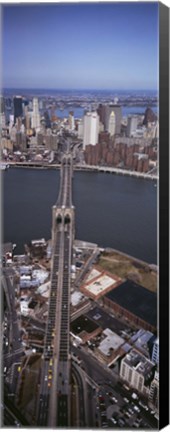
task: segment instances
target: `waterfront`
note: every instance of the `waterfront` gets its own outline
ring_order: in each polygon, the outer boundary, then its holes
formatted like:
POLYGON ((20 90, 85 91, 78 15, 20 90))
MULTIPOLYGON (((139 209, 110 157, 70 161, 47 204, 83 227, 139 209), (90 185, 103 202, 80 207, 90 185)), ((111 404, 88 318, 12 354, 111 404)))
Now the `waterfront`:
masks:
MULTIPOLYGON (((63 118, 65 117, 67 118, 69 114, 69 111, 73 111, 74 113, 75 118, 83 118, 84 113, 85 109, 81 107, 78 107, 70 106, 70 108, 66 108, 62 110, 57 109, 55 112, 56 116, 63 118)), ((136 115, 134 114, 144 115, 146 110, 147 106, 122 106, 122 117, 126 117, 129 115, 136 115)), ((152 106, 152 109, 154 113, 157 113, 158 109, 158 107, 156 106, 152 106)))
MULTIPOLYGON (((95 173, 75 172, 73 182, 73 202, 76 208, 76 238, 98 243, 102 247, 111 247, 151 263, 157 263, 157 247, 156 243, 157 231, 157 188, 153 187, 156 183, 145 180, 101 173, 95 173)), ((51 229, 52 213, 51 208, 55 203, 58 195, 60 175, 58 170, 47 170, 19 169, 12 168, 2 173, 3 181, 2 207, 4 216, 3 227, 4 242, 11 241, 17 244, 16 253, 22 253, 24 244, 32 239, 44 237, 48 240, 51 236, 51 229)))

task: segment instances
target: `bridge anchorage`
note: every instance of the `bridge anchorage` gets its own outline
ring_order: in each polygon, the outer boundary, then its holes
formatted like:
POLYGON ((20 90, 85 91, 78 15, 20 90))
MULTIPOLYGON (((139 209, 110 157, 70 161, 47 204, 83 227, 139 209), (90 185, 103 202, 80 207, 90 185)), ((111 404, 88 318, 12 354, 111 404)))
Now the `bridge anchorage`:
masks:
POLYGON ((37 412, 37 423, 39 426, 56 427, 70 427, 70 407, 71 391, 70 387, 71 367, 71 361, 69 341, 70 325, 70 287, 72 254, 72 249, 75 232, 75 211, 72 202, 72 180, 73 168, 72 159, 69 154, 65 154, 62 161, 60 180, 60 188, 57 203, 52 209, 52 248, 51 271, 51 287, 49 300, 48 315, 45 337, 44 350, 42 361, 39 400, 37 412))

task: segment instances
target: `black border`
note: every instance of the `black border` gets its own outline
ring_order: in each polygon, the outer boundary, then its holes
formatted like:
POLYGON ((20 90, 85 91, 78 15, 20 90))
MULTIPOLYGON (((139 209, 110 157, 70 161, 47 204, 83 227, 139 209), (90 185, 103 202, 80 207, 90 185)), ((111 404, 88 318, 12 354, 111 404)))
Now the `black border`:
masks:
POLYGON ((160 132, 159 155, 160 172, 159 187, 159 271, 159 309, 160 361, 160 383, 159 406, 159 429, 161 429, 169 424, 169 205, 168 207, 169 201, 169 8, 163 4, 159 2, 159 98, 160 106, 159 111, 160 119, 160 132))

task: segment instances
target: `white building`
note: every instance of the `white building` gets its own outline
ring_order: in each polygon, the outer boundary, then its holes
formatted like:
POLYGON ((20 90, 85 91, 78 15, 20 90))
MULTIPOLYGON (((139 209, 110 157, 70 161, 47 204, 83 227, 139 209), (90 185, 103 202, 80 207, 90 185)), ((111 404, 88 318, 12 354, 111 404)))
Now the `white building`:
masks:
POLYGON ((9 116, 9 129, 10 131, 13 126, 14 124, 14 116, 15 115, 11 114, 9 116))
POLYGON ((24 300, 20 301, 20 311, 21 315, 25 315, 25 316, 29 314, 28 300, 26 299, 22 299, 24 300))
POLYGON ((144 355, 140 354, 137 350, 133 349, 122 359, 120 371, 120 376, 124 381, 128 382, 129 385, 145 395, 149 394, 149 392, 150 384, 153 378, 154 370, 154 363, 147 359, 144 355))
POLYGON ((103 332, 104 339, 101 341, 98 348, 101 353, 105 356, 110 356, 112 352, 118 350, 119 347, 124 344, 124 339, 119 336, 114 332, 108 328, 106 328, 103 332))
POLYGON ((69 124, 69 128, 72 132, 75 128, 74 113, 73 112, 69 112, 69 120, 68 118, 69 124))
POLYGON ((126 133, 127 137, 131 137, 135 134, 138 124, 138 116, 136 115, 132 115, 134 116, 128 116, 127 128, 126 133))
POLYGON ((159 338, 157 338, 155 342, 154 342, 152 354, 152 360, 155 364, 159 364, 159 338))
POLYGON ((13 143, 17 142, 16 141, 16 135, 17 131, 15 126, 13 126, 10 131, 10 138, 13 143))
POLYGON ((111 137, 115 135, 116 125, 116 120, 114 111, 112 111, 109 118, 109 122, 108 131, 111 136, 111 137))
POLYGON ((99 127, 99 117, 97 113, 98 112, 87 112, 84 117, 84 122, 83 141, 83 148, 84 150, 86 146, 90 144, 92 145, 96 145, 98 143, 99 127))
POLYGON ((84 128, 82 118, 80 121, 79 119, 78 128, 78 138, 83 138, 83 134, 84 128))
POLYGON ((158 119, 155 125, 154 132, 154 137, 158 139, 159 139, 159 122, 158 119))
POLYGON ((156 409, 157 412, 159 412, 159 372, 157 371, 155 371, 155 375, 150 387, 149 400, 150 403, 153 408, 156 409))
POLYGON ((38 100, 37 98, 33 98, 33 109, 31 121, 31 127, 37 131, 41 130, 40 129, 40 116, 39 109, 38 100))

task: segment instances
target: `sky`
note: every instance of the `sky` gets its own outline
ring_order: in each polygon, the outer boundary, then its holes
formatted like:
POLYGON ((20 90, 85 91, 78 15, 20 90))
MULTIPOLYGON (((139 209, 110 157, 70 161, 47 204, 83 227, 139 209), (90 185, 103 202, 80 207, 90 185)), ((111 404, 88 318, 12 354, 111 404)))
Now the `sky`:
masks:
POLYGON ((2 85, 6 88, 25 88, 88 89, 144 89, 155 90, 158 86, 158 66, 159 62, 158 53, 158 2, 152 3, 114 3, 110 3, 34 4, 2 5, 2 85))

